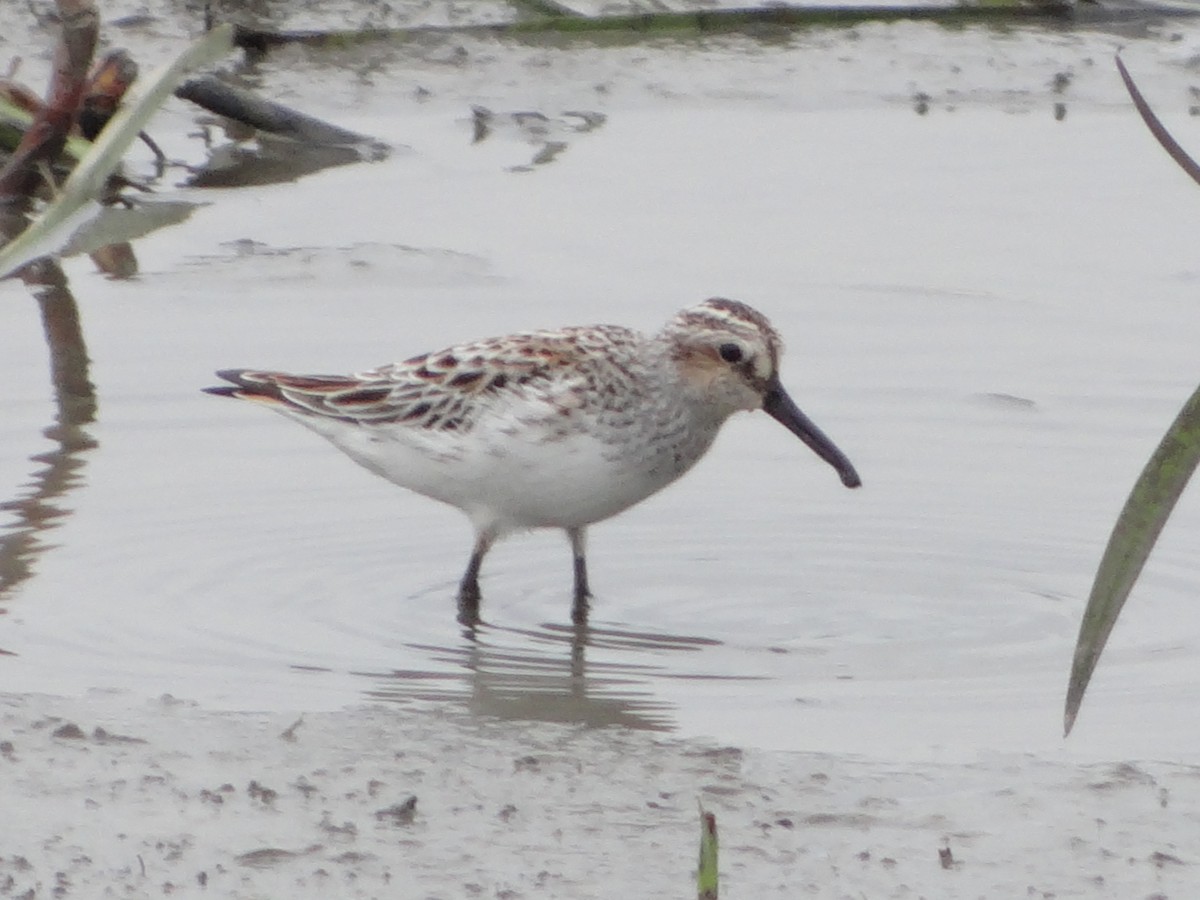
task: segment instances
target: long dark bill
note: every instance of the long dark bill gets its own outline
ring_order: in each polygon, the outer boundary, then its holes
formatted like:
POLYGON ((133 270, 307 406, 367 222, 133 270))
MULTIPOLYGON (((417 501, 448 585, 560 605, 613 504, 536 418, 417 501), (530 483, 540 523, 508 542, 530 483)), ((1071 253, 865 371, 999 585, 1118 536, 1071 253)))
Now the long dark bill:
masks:
POLYGON ((837 470, 843 484, 850 489, 861 486, 861 480, 853 465, 845 455, 796 405, 777 378, 772 378, 764 394, 763 409, 809 446, 815 453, 837 470))

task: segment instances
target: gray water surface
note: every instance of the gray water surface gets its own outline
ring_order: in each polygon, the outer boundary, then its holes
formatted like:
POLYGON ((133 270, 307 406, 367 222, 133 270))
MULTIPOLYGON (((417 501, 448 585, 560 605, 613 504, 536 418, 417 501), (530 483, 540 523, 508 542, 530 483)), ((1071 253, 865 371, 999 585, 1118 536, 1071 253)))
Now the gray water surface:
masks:
MULTIPOLYGON (((384 161, 332 168, 291 183, 200 191, 180 187, 187 173, 169 173, 162 191, 208 202, 185 223, 138 241, 139 277, 107 281, 79 258, 66 264, 82 313, 99 410, 83 431, 97 446, 72 455, 74 480, 39 520, 27 575, 0 596, 0 676, 7 692, 79 693, 96 686, 181 696, 229 709, 332 709, 361 700, 460 702, 482 714, 664 729, 752 746, 900 757, 1058 750, 1067 668, 1084 600, 1111 524, 1140 468, 1197 380, 1199 191, 1162 155, 1125 101, 1109 58, 1118 38, 891 26, 761 46, 743 39, 621 48, 470 44, 465 66, 387 54, 372 75, 318 54, 285 53, 263 65, 261 90, 406 148, 384 161), (866 486, 851 493, 801 444, 761 413, 732 420, 708 458, 681 483, 591 532, 594 613, 589 633, 570 628, 570 554, 560 534, 523 535, 497 547, 484 573, 484 627, 470 636, 454 620, 453 592, 471 541, 463 516, 363 472, 317 437, 270 413, 201 394, 218 367, 257 366, 307 372, 349 372, 473 338, 530 328, 605 321, 655 330, 677 309, 716 294, 743 299, 768 313, 789 344, 782 377, 799 403, 855 461, 866 486), (562 148, 540 164, 547 137, 501 115, 495 134, 473 144, 470 106, 545 113, 562 148), (1056 121, 1050 75, 1071 71, 1068 115, 1056 121), (597 128, 575 131, 577 110, 604 114, 597 128), (934 95, 926 115, 913 109, 915 90, 934 95)), ((1113 638, 1068 751, 1086 756, 1193 754, 1200 736, 1200 614, 1195 603, 1200 509, 1185 495, 1113 638)), ((55 415, 37 309, 17 282, 0 287, 0 498, 27 497, 55 415)), ((1129 48, 1169 126, 1188 136, 1183 59, 1200 34, 1185 31, 1181 46, 1153 34, 1129 48)), ((174 158, 200 158, 191 109, 178 103, 151 130, 174 158)), ((0 510, 0 537, 28 525, 19 506, 0 510)))

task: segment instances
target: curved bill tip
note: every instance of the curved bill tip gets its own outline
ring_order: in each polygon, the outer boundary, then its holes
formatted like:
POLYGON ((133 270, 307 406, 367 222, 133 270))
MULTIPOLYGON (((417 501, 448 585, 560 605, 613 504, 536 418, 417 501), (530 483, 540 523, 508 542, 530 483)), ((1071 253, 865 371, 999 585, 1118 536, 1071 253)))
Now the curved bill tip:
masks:
POLYGON ((773 379, 764 395, 763 409, 799 438, 837 471, 844 486, 854 488, 861 486, 861 478, 848 458, 796 405, 779 382, 773 379))
POLYGON ((848 488, 859 488, 862 484, 861 479, 854 467, 847 459, 844 467, 838 466, 839 475, 844 486, 848 488))

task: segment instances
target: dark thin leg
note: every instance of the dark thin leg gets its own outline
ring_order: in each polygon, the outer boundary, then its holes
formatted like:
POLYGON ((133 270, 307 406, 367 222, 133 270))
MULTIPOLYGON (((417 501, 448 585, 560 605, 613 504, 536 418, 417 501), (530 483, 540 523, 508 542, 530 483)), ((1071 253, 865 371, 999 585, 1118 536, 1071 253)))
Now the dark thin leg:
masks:
POLYGON ((474 625, 479 623, 479 610, 481 595, 478 578, 483 559, 494 541, 495 535, 488 530, 477 534, 472 554, 465 572, 460 582, 458 597, 458 621, 465 625, 474 625))
POLYGON ((586 566, 585 530, 581 527, 567 529, 573 553, 574 575, 574 598, 572 610, 572 621, 577 624, 586 624, 589 610, 589 601, 591 594, 589 587, 586 566))

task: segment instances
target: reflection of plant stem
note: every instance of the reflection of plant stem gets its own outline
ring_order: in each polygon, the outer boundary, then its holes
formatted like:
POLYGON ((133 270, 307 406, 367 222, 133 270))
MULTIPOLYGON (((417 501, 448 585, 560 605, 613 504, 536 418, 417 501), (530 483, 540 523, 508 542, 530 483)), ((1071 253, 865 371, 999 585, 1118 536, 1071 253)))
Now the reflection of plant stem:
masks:
POLYGON ((80 482, 83 452, 96 445, 83 427, 95 419, 96 397, 88 376, 88 360, 76 304, 61 268, 55 261, 42 260, 23 269, 22 276, 38 300, 51 359, 51 374, 56 406, 55 423, 43 431, 57 446, 30 458, 44 466, 34 473, 24 495, 5 503, 0 503, 0 508, 16 514, 17 524, 0 538, 0 600, 31 575, 33 559, 48 547, 38 540, 40 533, 57 526, 68 511, 54 503, 80 482))
MULTIPOLYGON (((30 458, 44 466, 35 472, 25 494, 0 507, 16 514, 17 524, 0 538, 0 601, 31 574, 33 558, 47 547, 38 540, 40 533, 55 526, 66 512, 52 503, 79 482, 80 454, 95 444, 82 427, 95 419, 96 397, 88 376, 88 361, 76 305, 60 265, 52 259, 42 257, 20 268, 19 275, 39 302, 51 359, 51 374, 56 404, 55 423, 43 433, 58 445, 50 451, 30 458)), ((35 192, 41 187, 46 171, 57 159, 76 120, 98 34, 99 17, 93 0, 57 0, 61 29, 54 57, 54 69, 47 98, 10 159, 0 171, 0 247, 8 246, 25 231, 35 192)))

